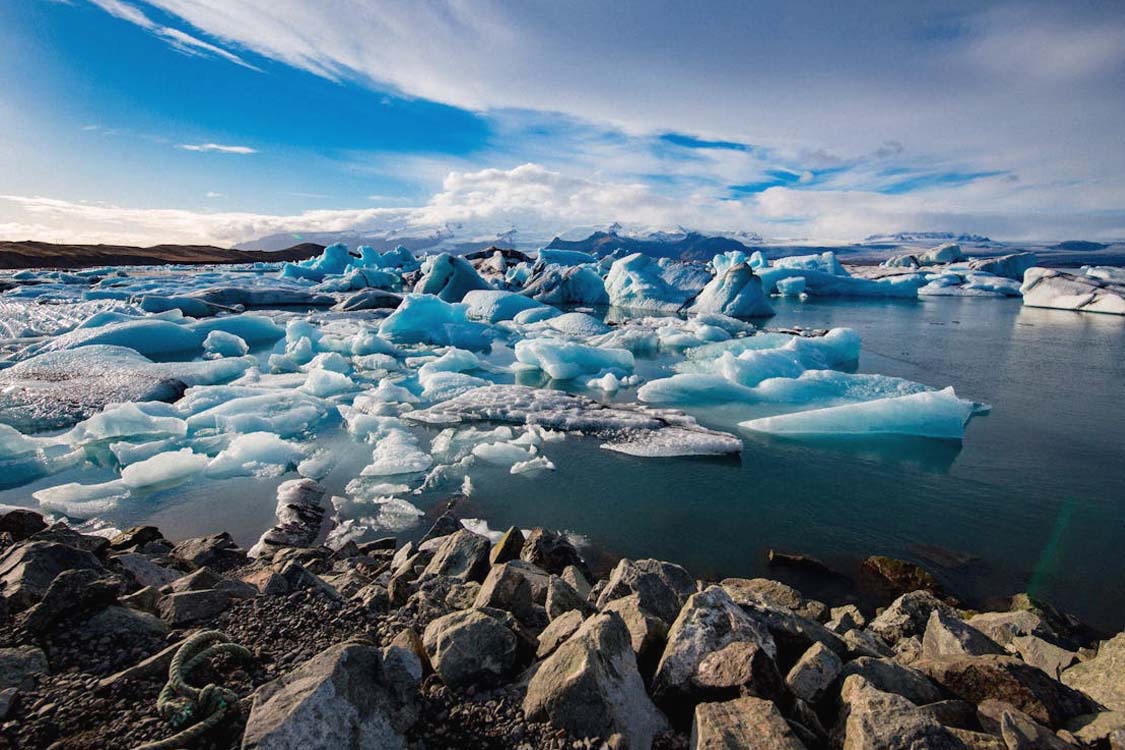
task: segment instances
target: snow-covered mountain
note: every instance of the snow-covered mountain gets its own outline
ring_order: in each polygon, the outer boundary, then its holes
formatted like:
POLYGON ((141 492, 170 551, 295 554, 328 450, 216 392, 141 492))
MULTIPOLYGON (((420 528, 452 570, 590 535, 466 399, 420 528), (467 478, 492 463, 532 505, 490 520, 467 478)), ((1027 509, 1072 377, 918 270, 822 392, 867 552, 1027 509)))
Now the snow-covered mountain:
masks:
POLYGON ((891 243, 898 244, 954 242, 976 244, 987 244, 993 242, 989 237, 977 234, 934 231, 902 231, 904 232, 872 234, 864 238, 863 242, 868 244, 873 243, 891 243))

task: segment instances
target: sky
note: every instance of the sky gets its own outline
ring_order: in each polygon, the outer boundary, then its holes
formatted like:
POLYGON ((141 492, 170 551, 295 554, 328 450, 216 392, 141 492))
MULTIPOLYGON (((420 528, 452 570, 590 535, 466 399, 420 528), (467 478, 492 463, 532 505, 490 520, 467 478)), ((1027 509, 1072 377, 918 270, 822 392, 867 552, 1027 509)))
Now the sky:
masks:
POLYGON ((618 222, 634 228, 756 232, 768 238, 850 242, 878 232, 965 231, 1008 240, 1125 239, 1125 2, 831 2, 528 0, 20 0, 0 3, 0 239, 141 244, 172 242, 230 245, 270 234, 345 231, 422 235, 439 231, 481 239, 514 229, 527 242, 618 222))

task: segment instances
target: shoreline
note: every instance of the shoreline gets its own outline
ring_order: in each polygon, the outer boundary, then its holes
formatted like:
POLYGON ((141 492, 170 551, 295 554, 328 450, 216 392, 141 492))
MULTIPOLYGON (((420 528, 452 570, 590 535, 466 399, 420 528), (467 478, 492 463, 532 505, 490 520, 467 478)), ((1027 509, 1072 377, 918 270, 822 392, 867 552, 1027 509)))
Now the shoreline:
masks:
MULTIPOLYGON (((1115 747, 1125 739, 1125 704, 1114 670, 1125 656, 1125 635, 1100 645, 1081 623, 1021 593, 1005 612, 976 613, 963 610, 922 567, 889 558, 868 558, 866 571, 886 584, 887 606, 878 612, 842 602, 819 602, 780 582, 762 578, 701 582, 675 563, 622 559, 602 579, 590 576, 586 561, 563 535, 537 527, 525 535, 513 527, 496 544, 464 527, 448 509, 418 543, 384 539, 334 550, 312 545, 323 518, 292 495, 250 556, 223 533, 172 544, 154 527, 134 527, 110 539, 79 534, 27 510, 0 514, 1 674, 7 683, 0 692, 0 746, 27 748, 131 747, 175 734, 154 708, 174 653, 195 633, 215 629, 250 650, 246 659, 219 655, 192 680, 228 688, 240 707, 184 747, 310 747, 300 727, 314 716, 323 747, 756 748, 730 740, 754 736, 786 748, 890 747, 924 735, 929 747, 1003 747, 1012 727, 1066 747, 1115 747), (323 691, 335 690, 333 701, 320 706, 323 691)), ((826 573, 814 558, 775 553, 773 563, 826 573)))

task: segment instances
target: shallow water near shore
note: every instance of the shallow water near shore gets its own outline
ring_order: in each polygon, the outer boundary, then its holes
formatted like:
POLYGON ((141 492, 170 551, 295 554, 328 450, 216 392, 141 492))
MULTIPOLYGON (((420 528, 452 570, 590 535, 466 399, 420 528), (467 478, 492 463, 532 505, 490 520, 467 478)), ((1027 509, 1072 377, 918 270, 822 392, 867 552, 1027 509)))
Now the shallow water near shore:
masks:
MULTIPOLYGON (((774 301, 778 313, 768 326, 853 327, 864 340, 858 371, 894 375, 938 387, 953 385, 960 396, 992 404, 992 413, 971 420, 963 443, 915 438, 794 440, 745 434, 741 458, 638 458, 599 449, 600 440, 570 437, 544 450, 559 470, 530 476, 509 474, 506 467, 474 467, 472 496, 459 506, 458 515, 484 519, 492 530, 539 525, 569 530, 587 540, 595 559, 650 556, 680 562, 698 577, 778 576, 832 600, 832 591, 767 566, 767 549, 810 554, 847 575, 868 554, 886 554, 923 563, 952 591, 973 605, 1025 589, 1107 631, 1125 627, 1125 558, 1117 547, 1125 522, 1125 326, 1119 318, 1026 308, 1013 300, 932 298, 915 301, 774 301)), ((124 521, 154 523, 172 538, 229 530, 247 546, 273 521, 275 487, 290 476, 200 481, 150 492, 124 521)), ((330 494, 340 494, 370 459, 370 448, 335 432, 319 440, 340 459, 324 482, 330 494)), ((31 490, 68 481, 90 482, 113 478, 88 469, 60 474, 0 494, 0 503, 28 504, 31 490)), ((732 430, 736 421, 761 415, 754 406, 714 406, 688 409, 706 425, 732 430)), ((432 518, 450 493, 447 489, 410 498, 432 518)), ((639 359, 637 372, 647 379, 666 374, 670 359, 639 359)), ((396 533, 403 539, 421 535, 429 521, 420 518, 417 527, 396 533)), ((616 400, 633 400, 633 389, 620 392, 616 400)), ((510 359, 510 351, 500 350, 492 359, 510 359)))

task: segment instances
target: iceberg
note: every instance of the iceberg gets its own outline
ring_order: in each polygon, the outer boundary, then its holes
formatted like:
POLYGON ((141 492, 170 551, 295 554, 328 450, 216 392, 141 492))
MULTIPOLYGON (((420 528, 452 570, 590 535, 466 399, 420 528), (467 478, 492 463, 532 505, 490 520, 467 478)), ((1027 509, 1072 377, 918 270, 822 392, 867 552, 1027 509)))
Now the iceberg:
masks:
POLYGON ((209 332, 203 343, 206 358, 238 357, 247 354, 249 350, 249 346, 243 338, 219 329, 209 332))
POLYGON ((583 338, 600 335, 609 332, 610 328, 601 321, 588 314, 580 312, 571 312, 552 316, 546 319, 544 325, 545 327, 568 336, 583 338))
POLYGON ((968 264, 969 268, 974 271, 990 274, 1022 282, 1026 271, 1037 264, 1037 257, 1034 253, 1022 252, 991 258, 985 258, 971 259, 968 264))
POLYGON ((488 325, 467 320, 467 306, 461 303, 451 304, 433 295, 419 294, 407 294, 398 309, 380 324, 379 334, 393 342, 402 343, 425 343, 441 345, 450 345, 473 350, 487 350, 491 345, 491 333, 488 325))
POLYGON ((632 353, 622 349, 606 349, 549 339, 526 339, 516 343, 515 355, 518 362, 541 370, 553 379, 566 380, 613 371, 619 374, 631 374, 636 364, 632 353))
POLYGON ((152 457, 125 467, 121 472, 121 481, 127 488, 139 488, 157 485, 168 485, 184 481, 204 470, 210 459, 205 455, 195 453, 191 448, 185 448, 180 450, 160 453, 152 457))
POLYGON ((297 463, 304 457, 304 451, 298 444, 285 440, 270 432, 254 432, 236 436, 215 458, 210 460, 206 467, 207 475, 225 477, 247 475, 280 474, 288 467, 297 463))
POLYGON ((596 263, 597 259, 594 255, 580 251, 543 248, 538 251, 538 260, 544 264, 549 264, 567 267, 596 263))
POLYGON ((336 243, 325 247, 320 256, 296 263, 285 262, 280 275, 285 278, 305 279, 315 281, 321 281, 330 274, 342 274, 348 269, 352 262, 352 258, 346 245, 342 243, 336 243))
POLYGON ((965 425, 975 410, 973 403, 957 397, 950 387, 940 391, 929 391, 908 395, 792 413, 740 422, 739 426, 745 430, 789 436, 824 436, 893 434, 959 440, 963 438, 965 425))
POLYGON ((656 260, 641 253, 635 253, 613 262, 605 281, 605 289, 611 305, 628 309, 678 311, 699 289, 684 289, 673 285, 664 278, 664 270, 656 260))
POLYGON ((414 288, 415 294, 429 294, 434 295, 447 302, 461 302, 468 292, 474 290, 491 290, 492 286, 479 276, 471 264, 463 258, 444 253, 427 258, 422 267, 423 275, 414 288))
POLYGON ((1082 275, 1033 266, 1025 272, 1021 290, 1024 306, 1050 308, 1120 315, 1125 315, 1125 282, 1092 274, 1089 269, 1082 275))
POLYGON ((521 293, 548 305, 563 305, 604 306, 611 303, 602 277, 588 266, 566 267, 550 265, 536 271, 526 280, 521 293))
POLYGON ((372 462, 361 471, 361 476, 389 476, 423 472, 433 464, 431 456, 418 448, 417 439, 408 432, 401 430, 392 430, 377 443, 372 455, 372 462))
POLYGON ((693 301, 687 311, 698 313, 716 313, 734 317, 770 317, 775 313, 767 300, 761 281, 746 263, 737 263, 712 279, 693 301))
POLYGON ((543 303, 526 296, 520 295, 510 291, 490 290, 472 290, 465 294, 462 302, 467 305, 467 314, 470 318, 488 323, 496 323, 502 321, 512 320, 518 314, 526 310, 547 307, 543 303))

